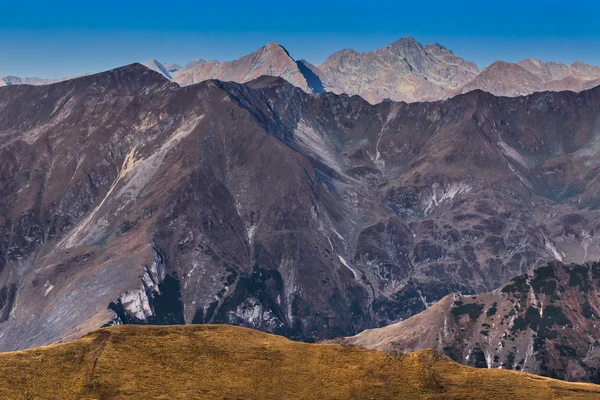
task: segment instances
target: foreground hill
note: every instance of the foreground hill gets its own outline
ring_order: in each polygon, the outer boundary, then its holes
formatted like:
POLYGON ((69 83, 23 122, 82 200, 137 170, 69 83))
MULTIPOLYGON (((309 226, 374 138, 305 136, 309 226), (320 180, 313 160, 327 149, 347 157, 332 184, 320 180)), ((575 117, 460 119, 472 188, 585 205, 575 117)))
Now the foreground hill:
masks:
POLYGON ((322 345, 293 342, 281 337, 237 327, 204 325, 200 326, 144 327, 122 326, 97 331, 73 342, 18 352, 0 354, 0 398, 13 399, 172 399, 218 399, 233 398, 256 399, 435 399, 593 399, 600 398, 600 387, 588 384, 573 384, 506 370, 482 370, 462 366, 431 351, 395 356, 381 352, 339 345, 322 345))
POLYGON ((373 349, 404 352, 428 348, 434 348, 459 362, 476 367, 514 369, 564 379, 600 382, 600 351, 599 346, 600 328, 598 324, 600 316, 600 262, 584 265, 567 265, 555 262, 515 278, 502 287, 492 292, 469 296, 454 295, 446 297, 424 312, 405 321, 378 329, 369 330, 341 341, 373 349))

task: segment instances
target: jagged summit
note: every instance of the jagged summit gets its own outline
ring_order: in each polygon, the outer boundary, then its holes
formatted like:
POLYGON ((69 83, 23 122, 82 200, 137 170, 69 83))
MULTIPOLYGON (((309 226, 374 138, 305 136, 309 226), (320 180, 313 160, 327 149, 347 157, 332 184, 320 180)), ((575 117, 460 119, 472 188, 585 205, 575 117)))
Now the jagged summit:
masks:
POLYGON ((411 102, 445 99, 450 96, 453 90, 465 84, 477 74, 478 70, 475 64, 465 61, 443 48, 435 46, 427 48, 411 37, 404 37, 391 44, 370 52, 360 53, 350 50, 335 53, 319 66, 320 76, 326 90, 338 93, 357 94, 374 104, 386 99, 411 102))

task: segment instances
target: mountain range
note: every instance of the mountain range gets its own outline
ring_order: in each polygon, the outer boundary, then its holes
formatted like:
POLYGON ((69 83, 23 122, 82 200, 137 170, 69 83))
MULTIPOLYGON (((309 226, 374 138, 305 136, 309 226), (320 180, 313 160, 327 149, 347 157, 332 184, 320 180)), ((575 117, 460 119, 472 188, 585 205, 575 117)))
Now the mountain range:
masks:
MULTIPOLYGON (((336 52, 319 65, 314 65, 305 60, 295 60, 283 46, 273 42, 237 60, 222 62, 200 59, 192 61, 183 67, 172 63, 163 63, 153 60, 142 64, 183 86, 190 85, 211 79, 244 83, 265 75, 278 76, 310 93, 328 91, 339 94, 359 95, 373 104, 388 100, 412 102, 444 100, 458 94, 479 89, 500 96, 518 96, 544 91, 581 91, 600 85, 600 67, 577 62, 567 65, 557 62, 543 62, 532 58, 513 63, 498 61, 481 70, 474 63, 464 60, 439 44, 422 45, 410 37, 404 37, 391 44, 371 52, 360 53, 350 48, 336 52)), ((0 85, 29 84, 48 84, 70 78, 53 79, 1 77, 0 85)))
POLYGON ((509 280, 553 260, 582 263, 600 258, 598 164, 600 91, 542 93, 510 99, 476 91, 431 104, 386 102, 373 105, 357 96, 307 93, 279 77, 262 77, 244 84, 211 80, 183 88, 139 63, 106 72, 45 86, 18 85, 0 88, 0 230, 0 280, 1 350, 15 350, 77 337, 104 324, 231 323, 307 340, 353 335, 367 328, 389 325, 417 314, 450 293, 474 294, 495 290, 509 280))

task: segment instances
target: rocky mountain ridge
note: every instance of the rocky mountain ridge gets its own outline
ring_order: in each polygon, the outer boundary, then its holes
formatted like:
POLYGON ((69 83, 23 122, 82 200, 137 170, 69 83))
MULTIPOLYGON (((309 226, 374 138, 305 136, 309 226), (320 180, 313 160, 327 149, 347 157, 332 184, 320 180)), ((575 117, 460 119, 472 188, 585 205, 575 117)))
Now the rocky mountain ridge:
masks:
MULTIPOLYGON (((183 86, 189 85, 212 79, 244 83, 264 75, 279 76, 310 93, 328 91, 339 94, 358 95, 373 103, 390 100, 412 102, 445 100, 457 94, 479 89, 500 96, 517 96, 546 91, 582 91, 600 85, 600 67, 582 63, 577 61, 568 65, 556 62, 544 62, 531 58, 514 63, 498 61, 480 71, 475 64, 464 60, 439 44, 422 45, 411 37, 405 37, 377 50, 363 53, 350 49, 335 52, 320 65, 313 65, 305 60, 295 60, 283 46, 273 42, 237 60, 222 62, 197 59, 182 67, 172 63, 161 63, 155 60, 147 61, 144 65, 183 86)), ((33 78, 2 77, 0 85, 29 84, 45 84, 57 82, 68 78, 50 80, 33 78)))

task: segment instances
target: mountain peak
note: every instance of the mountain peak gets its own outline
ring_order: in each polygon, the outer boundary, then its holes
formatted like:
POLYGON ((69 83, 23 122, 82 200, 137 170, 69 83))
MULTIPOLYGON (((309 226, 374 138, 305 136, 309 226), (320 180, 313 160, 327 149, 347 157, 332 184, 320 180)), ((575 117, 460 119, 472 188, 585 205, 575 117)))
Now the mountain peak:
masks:
POLYGON ((410 36, 406 36, 399 39, 390 44, 389 47, 391 47, 397 49, 402 49, 421 48, 424 46, 423 45, 417 41, 417 40, 410 36))
POLYGON ((293 59, 288 51, 285 47, 280 44, 276 42, 271 42, 262 48, 263 49, 268 52, 273 52, 275 53, 283 51, 289 58, 293 59))

